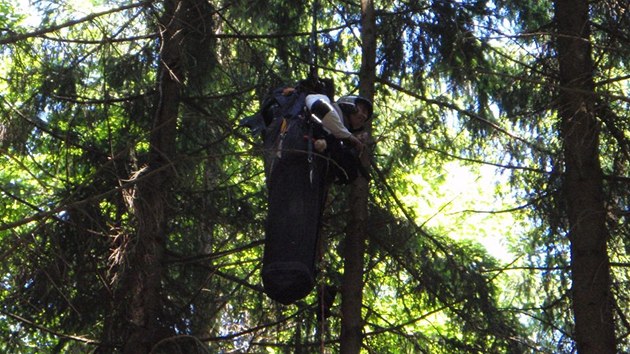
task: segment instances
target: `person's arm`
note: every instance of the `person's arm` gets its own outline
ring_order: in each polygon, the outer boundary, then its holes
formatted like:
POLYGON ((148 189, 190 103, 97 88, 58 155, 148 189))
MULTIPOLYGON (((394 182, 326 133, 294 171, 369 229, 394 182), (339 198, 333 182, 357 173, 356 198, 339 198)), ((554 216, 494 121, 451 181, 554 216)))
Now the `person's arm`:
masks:
POLYGON ((312 114, 316 116, 321 122, 325 130, 330 133, 338 139, 345 140, 349 142, 361 153, 365 145, 346 128, 341 117, 331 104, 329 99, 327 96, 319 94, 311 94, 306 97, 306 104, 312 114))
POLYGON ((365 146, 363 142, 356 136, 351 134, 346 140, 350 142, 355 148, 358 151, 359 155, 359 157, 362 153, 365 146))
POLYGON ((306 104, 311 113, 320 120, 325 130, 334 136, 339 139, 347 139, 352 135, 349 130, 345 126, 341 118, 330 102, 329 98, 327 96, 318 94, 311 94, 306 97, 306 104))

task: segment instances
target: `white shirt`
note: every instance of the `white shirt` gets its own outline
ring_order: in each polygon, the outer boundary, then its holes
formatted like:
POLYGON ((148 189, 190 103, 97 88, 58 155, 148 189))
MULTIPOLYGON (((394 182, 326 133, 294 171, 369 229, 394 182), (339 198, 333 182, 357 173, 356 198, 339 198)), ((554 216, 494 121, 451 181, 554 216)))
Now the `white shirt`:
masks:
POLYGON ((352 134, 346 127, 343 122, 343 113, 337 104, 332 104, 326 95, 318 94, 310 94, 305 97, 307 108, 311 109, 311 105, 318 100, 321 100, 331 105, 334 109, 328 113, 323 117, 316 117, 321 120, 323 128, 334 136, 339 139, 344 139, 350 137, 352 134))

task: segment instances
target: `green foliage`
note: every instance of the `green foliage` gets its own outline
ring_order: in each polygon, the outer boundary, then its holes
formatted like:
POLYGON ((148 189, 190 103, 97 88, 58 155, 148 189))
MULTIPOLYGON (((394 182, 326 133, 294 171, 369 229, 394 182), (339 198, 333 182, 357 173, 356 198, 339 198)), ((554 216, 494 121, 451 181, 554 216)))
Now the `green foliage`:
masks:
MULTIPOLYGON (((400 2, 376 1, 378 36, 374 169, 372 173, 364 297, 364 351, 412 353, 569 352, 573 350, 567 223, 562 197, 562 157, 555 111, 557 62, 550 45, 551 3, 526 1, 400 2), (501 252, 486 247, 490 238, 501 252)), ((158 99, 161 2, 124 8, 52 31, 45 28, 128 4, 124 2, 39 1, 31 11, 40 14, 39 34, 11 41, 12 36, 35 30, 22 22, 29 13, 6 1, 0 3, 0 40, 8 40, 0 53, 0 260, 0 350, 10 353, 120 351, 129 329, 124 278, 139 221, 133 211, 134 188, 148 160, 149 140, 158 99)), ((159 323, 171 334, 155 346, 155 352, 318 352, 323 342, 328 350, 338 350, 341 309, 338 295, 324 329, 317 319, 317 294, 285 308, 268 300, 261 291, 259 275, 266 207, 260 144, 236 126, 240 119, 254 113, 269 88, 303 79, 316 57, 320 76, 334 79, 338 95, 356 92, 361 61, 359 5, 349 2, 323 2, 317 18, 317 53, 310 52, 311 2, 261 1, 216 2, 185 0, 185 31, 181 45, 183 80, 174 160, 168 165, 174 176, 167 190, 169 210, 161 301, 164 313, 159 323)), ((594 38, 597 66, 598 117, 602 123, 601 158, 605 174, 612 260, 620 345, 627 345, 628 244, 628 99, 628 15, 617 1, 593 3, 594 38)), ((320 282, 340 287, 343 264, 343 239, 348 218, 347 187, 332 187, 322 226, 327 251, 321 266, 320 282)))

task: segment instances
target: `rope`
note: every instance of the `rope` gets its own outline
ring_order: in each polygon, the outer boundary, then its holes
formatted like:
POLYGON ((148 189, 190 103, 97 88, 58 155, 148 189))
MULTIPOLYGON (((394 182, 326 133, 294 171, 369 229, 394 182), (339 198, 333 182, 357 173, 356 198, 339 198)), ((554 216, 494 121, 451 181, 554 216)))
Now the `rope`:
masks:
POLYGON ((318 44, 317 37, 317 19, 320 6, 319 0, 314 0, 312 7, 312 25, 311 36, 309 40, 310 44, 310 76, 313 80, 318 78, 317 69, 317 58, 318 60, 317 51, 318 44))

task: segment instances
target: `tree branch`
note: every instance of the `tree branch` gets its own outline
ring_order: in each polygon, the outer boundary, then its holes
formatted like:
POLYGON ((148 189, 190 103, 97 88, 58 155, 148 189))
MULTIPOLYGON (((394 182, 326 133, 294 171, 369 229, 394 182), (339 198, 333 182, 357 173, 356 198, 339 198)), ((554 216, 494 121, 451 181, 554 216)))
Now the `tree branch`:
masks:
POLYGON ((423 101, 429 104, 434 104, 441 107, 450 109, 476 120, 504 134, 513 139, 521 142, 537 150, 548 154, 552 154, 552 151, 548 150, 537 144, 529 141, 517 135, 479 115, 464 109, 463 109, 452 103, 441 101, 436 99, 432 99, 407 89, 390 81, 381 78, 377 78, 378 82, 410 96, 423 101))
POLYGON ((57 31, 58 30, 76 25, 85 22, 91 21, 99 17, 126 10, 148 5, 153 1, 149 0, 147 1, 143 1, 96 13, 91 14, 82 18, 68 21, 58 25, 54 25, 31 32, 25 33, 16 33, 0 39, 0 45, 9 44, 33 37, 39 37, 45 34, 57 31))
POLYGON ((0 309, 0 313, 17 321, 41 331, 51 334, 57 337, 68 339, 88 344, 98 345, 102 344, 100 342, 89 338, 75 335, 66 334, 59 332, 38 324, 34 322, 20 316, 0 309))

